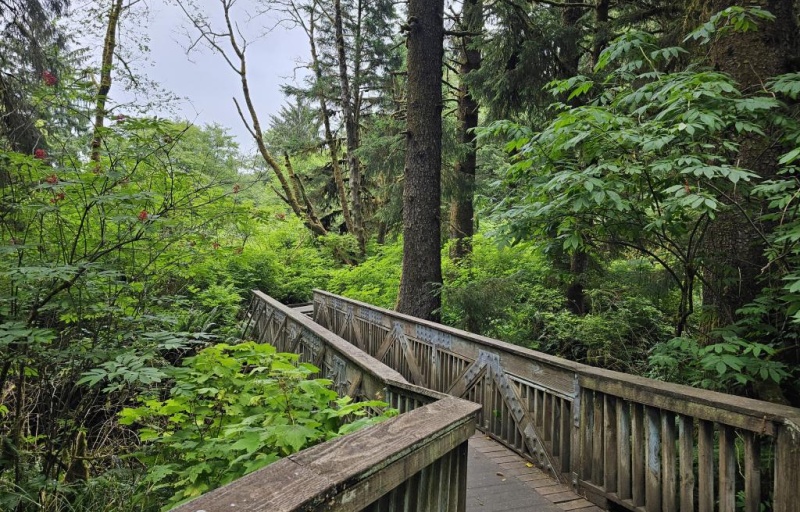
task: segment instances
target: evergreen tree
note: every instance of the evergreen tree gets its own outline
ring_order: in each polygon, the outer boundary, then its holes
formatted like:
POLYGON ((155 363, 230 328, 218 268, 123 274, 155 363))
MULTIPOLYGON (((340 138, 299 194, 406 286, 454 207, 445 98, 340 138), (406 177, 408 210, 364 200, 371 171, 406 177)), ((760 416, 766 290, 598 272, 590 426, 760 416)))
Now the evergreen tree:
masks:
POLYGON ((442 92, 441 81, 443 46, 443 0, 410 0, 408 7, 408 20, 406 26, 408 33, 407 120, 405 169, 403 199, 403 266, 397 308, 400 312, 426 319, 439 319, 441 301, 439 290, 442 281, 441 264, 441 186, 442 92))

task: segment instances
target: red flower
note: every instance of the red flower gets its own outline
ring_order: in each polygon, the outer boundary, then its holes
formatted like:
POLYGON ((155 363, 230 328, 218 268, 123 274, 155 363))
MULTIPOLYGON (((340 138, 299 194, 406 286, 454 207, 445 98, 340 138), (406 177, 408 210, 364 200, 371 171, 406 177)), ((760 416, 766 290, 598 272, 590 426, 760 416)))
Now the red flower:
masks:
POLYGON ((49 184, 54 185, 58 183, 59 181, 58 177, 54 174, 51 174, 51 175, 47 177, 45 181, 49 184))
POLYGON ((147 211, 146 210, 142 210, 138 215, 138 219, 141 221, 145 221, 148 219, 149 215, 147 211))
POLYGON ((65 199, 65 192, 61 192, 57 194, 50 201, 51 204, 56 204, 60 201, 65 199))
POLYGON ((39 148, 34 151, 34 158, 41 159, 43 159, 42 160, 47 158, 47 151, 41 148, 39 148))
POLYGON ((42 78, 46 86, 52 86, 56 85, 57 81, 57 80, 56 76, 49 71, 46 71, 42 72, 42 78))

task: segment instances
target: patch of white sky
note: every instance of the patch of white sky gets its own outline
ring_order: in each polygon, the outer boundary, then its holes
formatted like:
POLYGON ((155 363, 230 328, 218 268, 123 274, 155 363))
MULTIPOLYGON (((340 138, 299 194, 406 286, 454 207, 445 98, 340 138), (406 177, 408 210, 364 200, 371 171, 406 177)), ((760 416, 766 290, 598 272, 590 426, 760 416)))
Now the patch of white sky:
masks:
MULTIPOLYGON (((147 115, 186 120, 198 125, 217 124, 227 129, 244 151, 249 152, 254 146, 252 139, 239 116, 233 101, 234 96, 244 108, 240 78, 222 57, 203 43, 193 45, 199 35, 175 1, 134 0, 121 22, 118 39, 119 53, 126 65, 118 61, 110 96, 112 107, 110 117, 144 111, 147 115), (131 87, 121 71, 127 65, 138 78, 140 87, 131 87)), ((238 0, 233 3, 234 23, 248 41, 247 54, 247 69, 252 98, 263 128, 268 124, 269 116, 276 113, 287 100, 281 91, 281 85, 288 84, 300 85, 308 72, 303 63, 308 60, 309 48, 305 33, 300 29, 281 22, 281 12, 267 9, 253 0, 238 0)), ((76 34, 76 46, 89 48, 88 60, 96 65, 100 61, 105 20, 98 20, 98 2, 89 0, 83 3, 73 2, 71 18, 65 21, 76 34)), ((216 28, 222 31, 224 22, 221 0, 194 0, 184 3, 190 13, 203 15, 216 28)), ((222 40, 221 46, 229 51, 228 43, 222 40)))

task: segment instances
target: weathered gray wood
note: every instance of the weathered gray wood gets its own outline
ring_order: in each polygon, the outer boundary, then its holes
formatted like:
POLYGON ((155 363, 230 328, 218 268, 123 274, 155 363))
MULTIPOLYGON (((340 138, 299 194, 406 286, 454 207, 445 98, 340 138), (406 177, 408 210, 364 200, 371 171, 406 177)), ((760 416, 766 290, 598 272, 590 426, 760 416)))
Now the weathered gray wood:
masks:
POLYGON ((562 398, 560 401, 560 409, 559 427, 560 429, 559 438, 561 445, 559 457, 562 474, 567 473, 572 470, 570 463, 571 461, 571 434, 572 414, 570 408, 570 402, 562 398))
POLYGON ((612 396, 605 395, 604 398, 603 426, 604 434, 604 464, 603 479, 606 492, 611 493, 617 493, 618 475, 618 431, 616 399, 612 396))
POLYGON ((304 315, 281 304, 262 292, 256 290, 252 293, 260 300, 274 308, 282 308, 284 313, 298 324, 305 330, 312 334, 325 339, 327 345, 335 350, 338 354, 363 368, 368 373, 382 380, 405 382, 406 380, 398 372, 383 364, 377 363, 374 359, 345 340, 333 334, 304 315))
POLYGON ((425 387, 427 383, 422 371, 412 350, 407 338, 400 332, 398 341, 400 344, 407 364, 414 384, 425 387))
POLYGON ((645 503, 647 512, 660 512, 662 504, 661 472, 662 468, 661 461, 661 423, 660 412, 658 409, 647 407, 645 413, 646 447, 645 503))
POLYGON ((779 429, 775 446, 775 473, 774 496, 774 512, 787 512, 796 511, 800 501, 800 461, 800 416, 794 416, 787 419, 779 429))
POLYGON ((645 504, 645 448, 646 447, 644 433, 644 414, 643 407, 638 404, 633 404, 632 409, 631 421, 632 453, 632 502, 634 506, 640 506, 645 504))
POLYGON ((654 381, 648 379, 595 368, 588 370, 582 368, 579 372, 581 386, 596 390, 643 404, 709 421, 722 423, 735 427, 771 436, 775 435, 775 422, 781 422, 785 417, 797 414, 796 410, 792 408, 746 398, 703 390, 681 385, 654 381))
POLYGON ((481 379, 482 379, 486 371, 486 362, 477 358, 471 365, 465 368, 461 375, 457 377, 453 384, 446 392, 447 394, 459 397, 463 397, 465 393, 481 379))
MULTIPOLYGON (((698 498, 699 510, 711 510, 720 497, 714 478, 714 423, 730 426, 732 436, 775 437, 788 419, 800 416, 797 409, 594 368, 512 345, 359 303, 316 291, 315 307, 325 305, 334 325, 340 325, 350 305, 376 312, 376 332, 387 333, 395 323, 401 324, 410 342, 422 344, 413 350, 422 375, 445 389, 458 390, 484 405, 483 422, 508 445, 519 448, 521 428, 511 406, 506 407, 493 379, 475 375, 472 383, 453 377, 452 360, 441 355, 447 353, 475 363, 486 352, 497 358, 505 375, 519 383, 520 395, 529 398, 527 387, 531 386, 530 400, 522 400, 529 416, 540 431, 543 445, 564 469, 564 448, 568 445, 577 485, 588 479, 598 486, 586 486, 595 492, 601 487, 609 498, 627 507, 645 505, 647 467, 643 467, 650 451, 642 449, 646 430, 648 439, 656 435, 665 439, 658 452, 660 508, 667 509, 680 497, 681 509, 694 512, 694 496, 698 498), (617 464, 608 464, 606 450, 610 435, 605 425, 608 414, 603 406, 598 413, 592 397, 613 397, 617 403, 632 404, 629 432, 617 431, 616 450, 617 464), (642 405, 650 411, 663 411, 664 419, 652 433, 644 419, 642 405), (574 402, 568 436, 562 435, 564 427, 559 400, 574 402), (697 488, 693 463, 693 423, 699 421, 697 488), (624 459, 630 459, 630 492, 624 484, 624 459), (674 419, 671 428, 664 422, 678 414, 680 436, 676 444, 674 419), (616 479, 606 473, 613 467, 617 468, 616 479), (596 461, 604 459, 599 475, 596 461), (616 492, 610 490, 613 479, 616 492), (445 373, 450 376, 445 386, 445 373)), ((395 350, 393 364, 407 365, 408 356, 395 350)), ((793 466, 776 466, 776 474, 783 470, 791 481, 793 466)), ((790 491, 776 486, 775 503, 790 491)), ((616 425, 620 423, 619 409, 615 405, 616 425)), ((793 450, 783 457, 799 457, 793 450)), ((371 346, 375 340, 365 340, 365 346, 371 346)), ((744 487, 755 488, 754 480, 744 487)), ((654 491, 650 477, 650 495, 654 491)))
POLYGON ((681 512, 694 512, 694 503, 695 477, 693 465, 694 453, 694 423, 692 418, 681 415, 679 418, 679 452, 680 474, 680 508, 681 512))
POLYGON ((719 488, 718 492, 719 498, 719 512, 735 512, 735 475, 736 469, 735 436, 732 428, 725 425, 719 425, 719 488))
POLYGON ((661 451, 662 467, 662 510, 667 511, 672 511, 677 510, 677 459, 675 414, 663 410, 661 414, 662 424, 661 451))
POLYGON ((745 485, 744 489, 745 493, 745 512, 759 512, 760 508, 761 481, 760 468, 760 445, 755 435, 750 432, 744 432, 744 469, 745 485))
POLYGON ((595 393, 593 399, 593 416, 592 423, 593 427, 592 438, 592 462, 591 481, 596 485, 603 486, 604 450, 604 424, 603 417, 604 397, 599 393, 595 393))
POLYGON ((593 412, 594 408, 593 403, 593 393, 590 391, 582 391, 580 405, 581 410, 580 423, 580 429, 581 435, 580 439, 581 469, 581 478, 588 481, 592 480, 593 429, 593 412))
POLYGON ((308 449, 273 464, 175 509, 179 512, 203 510, 246 510, 254 512, 277 512, 304 509, 315 510, 324 506, 325 510, 348 511, 361 510, 446 454, 460 447, 474 432, 474 414, 477 410, 477 405, 458 399, 446 398, 437 402, 371 427, 308 449))
POLYGON ((623 500, 631 498, 631 437, 630 414, 630 408, 628 403, 621 399, 616 401, 617 413, 617 446, 618 450, 617 454, 618 468, 617 495, 623 500))
POLYGON ((713 512, 714 508, 714 469, 713 446, 714 439, 713 428, 713 423, 701 420, 698 424, 698 506, 699 512, 713 512))

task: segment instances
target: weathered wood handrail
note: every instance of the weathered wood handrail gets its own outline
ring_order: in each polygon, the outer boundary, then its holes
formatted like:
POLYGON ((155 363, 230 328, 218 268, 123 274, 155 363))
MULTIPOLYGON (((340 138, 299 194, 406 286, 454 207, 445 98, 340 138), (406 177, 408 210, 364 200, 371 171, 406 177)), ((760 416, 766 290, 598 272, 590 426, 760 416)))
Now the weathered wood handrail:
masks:
POLYGON ((300 312, 283 305, 263 293, 255 291, 249 317, 252 339, 273 344, 281 351, 299 353, 302 360, 319 367, 321 376, 332 380, 336 389, 358 400, 382 399, 398 409, 402 414, 381 423, 299 452, 174 509, 179 512, 246 510, 252 512, 416 510, 451 512, 464 512, 466 501, 467 440, 475 430, 475 415, 479 408, 476 404, 410 384, 398 373, 317 324, 300 312))
POLYGON ((800 511, 800 410, 793 408, 599 369, 401 314, 316 290, 314 302, 314 320, 393 368, 414 384, 468 399, 484 406, 477 419, 481 429, 567 482, 596 503, 607 508, 611 502, 630 510, 653 512, 759 511, 763 503, 776 512, 800 511))
POLYGON ((175 512, 214 512, 235 510, 273 512, 317 510, 335 511, 386 510, 449 511, 462 510, 465 503, 467 440, 474 431, 474 410, 465 408, 463 401, 454 402, 452 398, 445 398, 376 425, 316 446, 287 457, 177 508, 175 512))

